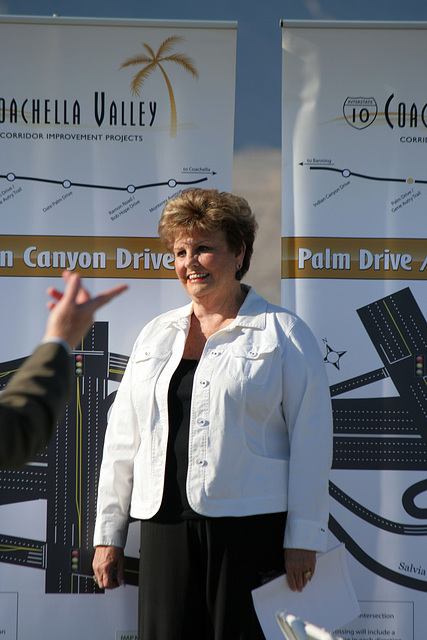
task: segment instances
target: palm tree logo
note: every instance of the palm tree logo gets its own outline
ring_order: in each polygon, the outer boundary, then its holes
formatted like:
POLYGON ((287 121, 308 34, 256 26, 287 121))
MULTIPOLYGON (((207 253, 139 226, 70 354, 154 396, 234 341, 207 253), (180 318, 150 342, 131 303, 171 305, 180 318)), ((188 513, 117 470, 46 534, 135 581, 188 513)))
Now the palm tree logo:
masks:
POLYGON ((175 45, 183 41, 184 38, 177 36, 171 36, 163 41, 155 54, 152 48, 146 43, 142 43, 147 53, 135 56, 125 61, 120 68, 130 67, 128 66, 146 65, 134 77, 131 83, 131 91, 134 96, 140 96, 140 91, 146 79, 158 68, 162 73, 166 83, 169 95, 171 110, 170 136, 175 138, 177 134, 177 114, 175 98, 171 83, 163 67, 163 63, 168 62, 174 62, 191 74, 194 78, 198 79, 198 72, 192 59, 183 54, 177 53, 170 53, 175 45))

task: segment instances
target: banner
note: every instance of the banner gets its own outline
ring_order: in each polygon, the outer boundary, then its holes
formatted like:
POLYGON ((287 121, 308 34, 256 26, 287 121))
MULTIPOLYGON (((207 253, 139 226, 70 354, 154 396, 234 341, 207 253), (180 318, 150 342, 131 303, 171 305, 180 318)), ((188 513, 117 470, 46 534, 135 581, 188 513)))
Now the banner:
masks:
POLYGON ((231 190, 235 73, 236 23, 50 19, 1 17, 0 22, 0 188, 0 288, 2 300, 1 377, 2 387, 43 336, 46 319, 46 287, 63 287, 60 276, 64 269, 79 271, 92 295, 115 284, 119 279, 129 283, 129 291, 98 313, 93 328, 73 355, 76 365, 73 397, 48 449, 19 472, 0 471, 0 635, 8 640, 58 638, 134 638, 137 625, 138 523, 131 524, 126 554, 126 587, 103 594, 92 581, 92 543, 99 467, 108 413, 134 342, 143 325, 154 316, 188 301, 175 276, 173 259, 157 238, 157 224, 165 202, 190 186, 231 190))
POLYGON ((388 638, 407 640, 424 637, 427 620, 425 601, 427 586, 427 322, 427 220, 426 215, 427 193, 427 97, 415 64, 427 55, 427 24, 365 23, 309 23, 283 22, 283 153, 282 302, 306 320, 318 337, 329 376, 334 420, 334 458, 330 486, 330 523, 331 547, 338 540, 346 544, 352 576, 362 613, 353 623, 338 632, 344 639, 373 640, 388 638))

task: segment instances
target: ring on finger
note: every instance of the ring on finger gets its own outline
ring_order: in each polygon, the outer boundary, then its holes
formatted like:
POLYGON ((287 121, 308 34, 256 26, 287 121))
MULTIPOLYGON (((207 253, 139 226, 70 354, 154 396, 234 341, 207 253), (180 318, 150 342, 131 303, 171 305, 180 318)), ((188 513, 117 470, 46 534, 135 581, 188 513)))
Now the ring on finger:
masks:
POLYGON ((303 576, 308 580, 312 577, 312 571, 310 570, 306 570, 308 571, 304 572, 303 576))

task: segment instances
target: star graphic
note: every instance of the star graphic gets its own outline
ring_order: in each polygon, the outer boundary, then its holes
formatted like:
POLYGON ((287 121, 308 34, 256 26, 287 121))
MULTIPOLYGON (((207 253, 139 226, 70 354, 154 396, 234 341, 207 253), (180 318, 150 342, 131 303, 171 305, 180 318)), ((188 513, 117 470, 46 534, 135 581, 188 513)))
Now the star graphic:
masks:
POLYGON ((331 364, 339 370, 340 368, 340 360, 342 356, 347 352, 345 351, 337 351, 333 349, 325 342, 326 350, 326 354, 324 358, 324 362, 331 364))

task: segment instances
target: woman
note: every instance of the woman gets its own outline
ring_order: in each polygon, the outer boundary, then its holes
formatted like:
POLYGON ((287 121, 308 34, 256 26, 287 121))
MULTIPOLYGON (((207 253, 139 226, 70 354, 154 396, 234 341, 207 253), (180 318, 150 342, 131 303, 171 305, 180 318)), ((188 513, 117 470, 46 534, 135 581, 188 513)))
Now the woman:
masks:
POLYGON ((159 224, 159 234, 167 248, 174 252, 176 273, 192 302, 184 307, 161 315, 146 326, 138 337, 115 401, 106 436, 100 481, 95 541, 94 576, 101 588, 114 588, 123 582, 123 554, 129 515, 141 520, 141 545, 139 600, 139 640, 258 640, 264 638, 253 609, 251 591, 272 573, 286 570, 290 588, 301 591, 315 572, 316 552, 325 550, 328 518, 328 476, 331 460, 331 411, 329 390, 321 354, 312 333, 297 316, 268 303, 240 282, 249 267, 257 224, 246 201, 231 194, 192 188, 167 203, 159 224))

